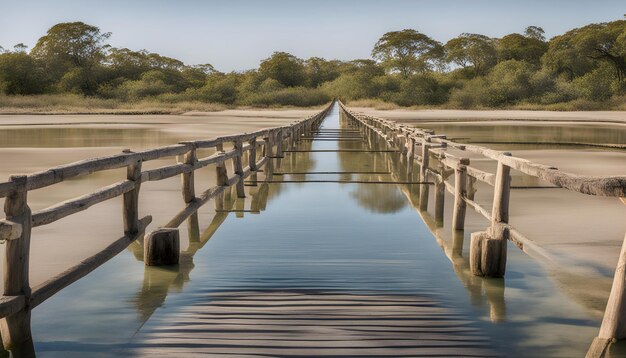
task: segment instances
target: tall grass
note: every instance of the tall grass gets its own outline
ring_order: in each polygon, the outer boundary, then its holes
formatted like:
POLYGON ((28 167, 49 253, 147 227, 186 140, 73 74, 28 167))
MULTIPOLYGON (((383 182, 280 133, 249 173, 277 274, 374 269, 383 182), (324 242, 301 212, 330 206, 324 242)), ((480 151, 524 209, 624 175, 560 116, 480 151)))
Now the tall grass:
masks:
POLYGON ((170 113, 174 114, 190 111, 217 111, 227 109, 227 105, 197 101, 166 102, 151 98, 135 101, 125 101, 117 99, 107 99, 83 96, 72 94, 52 94, 46 95, 12 96, 0 95, 0 113, 10 113, 25 114, 29 113, 42 114, 73 113, 128 113, 139 114, 170 113))

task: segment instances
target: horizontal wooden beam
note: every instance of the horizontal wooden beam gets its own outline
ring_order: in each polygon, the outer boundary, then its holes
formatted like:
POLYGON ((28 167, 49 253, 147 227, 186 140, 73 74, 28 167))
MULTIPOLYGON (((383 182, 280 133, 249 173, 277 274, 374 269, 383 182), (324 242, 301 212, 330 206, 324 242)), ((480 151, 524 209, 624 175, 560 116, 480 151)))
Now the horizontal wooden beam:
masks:
POLYGON ((62 202, 53 206, 37 211, 32 214, 32 225, 35 227, 51 223, 70 215, 85 210, 90 207, 101 202, 114 198, 132 190, 135 188, 135 182, 130 180, 125 180, 102 188, 95 192, 62 202))
POLYGON ((4 241, 16 239, 20 237, 22 233, 22 226, 20 223, 14 222, 10 220, 0 220, 0 241, 4 241))
POLYGON ((66 270, 41 284, 34 287, 32 293, 30 300, 30 305, 31 309, 42 303, 56 293, 83 277, 121 252, 133 242, 143 236, 145 230, 152 220, 152 216, 146 216, 139 221, 139 230, 136 234, 126 235, 115 241, 98 253, 82 261, 78 264, 66 270))
POLYGON ((22 294, 18 296, 0 296, 0 319, 5 317, 10 316, 20 311, 24 308, 26 303, 26 298, 22 294))

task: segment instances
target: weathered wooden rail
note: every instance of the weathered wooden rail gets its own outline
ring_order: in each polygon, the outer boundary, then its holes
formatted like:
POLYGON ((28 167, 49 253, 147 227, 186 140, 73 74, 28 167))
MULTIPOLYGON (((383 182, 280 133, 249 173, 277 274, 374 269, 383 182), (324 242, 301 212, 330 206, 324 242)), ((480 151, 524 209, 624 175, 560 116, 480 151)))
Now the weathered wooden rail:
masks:
MULTIPOLYGON (((11 176, 9 181, 0 183, 0 198, 4 197, 6 218, 0 221, 0 241, 5 242, 3 292, 0 298, 0 331, 4 347, 9 349, 31 339, 30 322, 30 311, 61 290, 89 273, 141 238, 152 220, 150 216, 139 219, 139 195, 142 182, 161 180, 180 175, 182 179, 182 194, 186 207, 161 228, 168 229, 177 228, 203 205, 234 185, 238 197, 245 197, 244 179, 271 163, 272 158, 282 157, 286 146, 293 147, 296 141, 315 130, 332 107, 332 102, 321 111, 307 118, 285 126, 259 130, 254 132, 220 137, 208 140, 190 141, 164 147, 137 152, 126 151, 112 156, 90 159, 56 167, 35 174, 11 176), (97 204, 123 195, 123 236, 101 251, 39 285, 31 287, 29 283, 29 258, 31 229, 35 227, 49 224, 97 204), (125 179, 88 194, 77 197, 38 211, 32 212, 28 205, 27 195, 29 191, 51 186, 69 179, 102 171, 122 168, 128 169, 125 179), (210 165, 215 165, 217 184, 197 196, 195 191, 194 172, 210 165), (149 170, 142 170, 142 163, 158 159, 182 156, 182 162, 149 170), (197 158, 197 150, 214 148, 218 152, 203 158, 197 158), (232 175, 229 175, 226 164, 228 160, 232 161, 232 175), (231 149, 224 149, 227 144, 233 144, 231 149)), ((156 251, 153 246, 146 254, 156 251)))
MULTIPOLYGON (((451 226, 453 230, 464 230, 466 209, 468 205, 491 222, 486 231, 471 233, 470 256, 471 271, 475 276, 500 277, 505 275, 508 239, 524 250, 528 248, 541 250, 535 243, 509 224, 509 207, 511 184, 510 173, 512 169, 547 182, 557 187, 584 194, 619 198, 626 203, 626 176, 610 176, 606 177, 586 176, 569 173, 544 165, 513 156, 508 152, 499 151, 480 146, 460 143, 447 139, 445 135, 437 135, 433 130, 416 128, 379 118, 355 112, 340 103, 342 114, 356 123, 373 143, 380 141, 402 153, 403 157, 410 164, 406 166, 410 172, 415 162, 419 167, 419 181, 424 183, 434 179, 435 207, 435 220, 439 226, 443 224, 444 194, 446 190, 455 196, 451 226), (490 173, 471 166, 469 158, 448 153, 448 148, 478 155, 497 162, 497 173, 490 173), (468 190, 477 180, 494 187, 491 211, 474 200, 474 193, 468 190), (454 176, 453 185, 447 180, 450 175, 454 176), (436 164, 430 161, 436 159, 436 164)), ((626 241, 625 237, 616 271, 612 288, 599 335, 589 352, 588 357, 603 356, 612 340, 626 338, 626 241)), ((419 209, 425 212, 428 208, 429 186, 421 183, 419 193, 419 209)))

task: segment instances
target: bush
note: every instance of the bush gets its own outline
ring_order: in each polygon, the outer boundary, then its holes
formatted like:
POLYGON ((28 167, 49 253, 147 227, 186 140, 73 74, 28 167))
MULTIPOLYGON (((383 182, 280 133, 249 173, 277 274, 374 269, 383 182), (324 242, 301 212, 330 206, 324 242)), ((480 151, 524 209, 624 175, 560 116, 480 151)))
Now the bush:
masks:
POLYGON ((331 97, 321 90, 303 87, 291 87, 269 92, 261 92, 250 95, 243 101, 243 104, 255 106, 271 106, 275 105, 286 106, 315 106, 324 104, 330 101, 331 97))
POLYGON ((151 96, 155 96, 173 91, 174 90, 173 86, 166 83, 166 76, 161 71, 155 70, 144 72, 140 79, 134 81, 130 80, 123 83, 118 87, 116 92, 118 98, 133 100, 137 100, 143 98, 151 96))
POLYGON ((451 106, 459 108, 474 108, 482 105, 487 102, 488 96, 488 82, 483 78, 479 77, 469 81, 466 81, 462 87, 452 89, 448 102, 451 106))
POLYGON ((515 60, 507 60, 496 65, 490 72, 487 77, 488 87, 488 96, 486 105, 491 106, 499 106, 507 104, 512 104, 531 95, 531 88, 530 81, 534 71, 534 66, 527 62, 515 60))
POLYGON ((400 79, 398 87, 394 92, 389 91, 382 93, 381 96, 384 100, 395 103, 402 106, 427 105, 439 104, 444 103, 447 99, 447 89, 440 86, 434 76, 426 74, 412 76, 407 79, 400 79))
POLYGON ((601 101, 609 99, 614 94, 618 94, 613 91, 620 89, 616 79, 615 80, 614 70, 605 63, 594 70, 574 79, 571 83, 580 97, 592 101, 601 101))

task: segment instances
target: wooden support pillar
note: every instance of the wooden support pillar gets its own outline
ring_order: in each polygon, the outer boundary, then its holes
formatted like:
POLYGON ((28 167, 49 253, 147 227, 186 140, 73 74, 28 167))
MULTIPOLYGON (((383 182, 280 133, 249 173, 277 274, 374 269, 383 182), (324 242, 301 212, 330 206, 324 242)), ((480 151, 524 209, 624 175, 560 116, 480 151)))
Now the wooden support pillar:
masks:
MULTIPOLYGON (((470 265, 472 273, 477 276, 494 277, 500 277, 504 276, 506 268, 507 248, 507 243, 509 235, 509 231, 506 225, 509 218, 510 176, 510 168, 499 161, 496 175, 494 189, 494 196, 492 209, 491 226, 487 231, 483 232, 472 233, 470 249, 470 265)), ((512 155, 509 153, 504 153, 504 155, 512 155)))
POLYGON ((455 190, 454 207, 452 223, 452 230, 464 230, 464 226, 466 213, 466 203, 464 199, 466 195, 467 173, 466 165, 469 165, 469 158, 461 158, 455 169, 455 190))
MULTIPOLYGON (((216 175, 217 185, 220 186, 228 186, 228 176, 225 161, 221 161, 216 164, 216 175)), ((224 153, 223 146, 221 143, 216 146, 217 150, 218 151, 224 153)))
MULTIPOLYGON (((192 170, 189 172, 181 174, 182 186, 182 193, 184 202, 188 203, 192 202, 195 198, 195 190, 194 171, 192 170)), ((196 148, 194 147, 184 154, 183 160, 184 164, 191 165, 192 167, 196 164, 197 160, 196 153, 196 148)))
MULTIPOLYGON (((420 170, 420 181, 424 182, 428 181, 428 173, 430 154, 430 144, 425 139, 422 145, 422 164, 420 170)), ((429 188, 428 184, 420 184, 419 207, 420 211, 426 211, 428 206, 429 192, 429 188)))
POLYGON ((274 146, 273 133, 269 133, 267 137, 263 138, 265 139, 264 150, 264 154, 265 156, 270 158, 274 157, 273 146, 274 146))
POLYGON ((257 157, 257 144, 256 137, 253 138, 249 140, 250 149, 248 152, 248 159, 249 167, 252 172, 257 171, 257 167, 256 163, 257 157))
MULTIPOLYGON (((138 233, 139 229, 139 210, 138 206, 139 196, 139 192, 141 184, 141 172, 142 164, 141 160, 138 160, 127 167, 127 180, 132 180, 135 184, 134 189, 123 194, 123 217, 124 233, 130 235, 138 233)), ((130 153, 130 150, 124 150, 125 153, 130 153)))
MULTIPOLYGON (((10 181, 14 183, 16 189, 5 198, 4 210, 7 220, 14 222, 22 226, 22 233, 18 238, 5 242, 4 272, 3 283, 5 296, 15 296, 24 295, 28 304, 31 291, 29 280, 29 258, 30 240, 32 225, 32 214, 27 202, 27 193, 26 188, 27 176, 10 176, 10 181)), ((27 307, 21 311, 0 320, 0 331, 5 349, 11 349, 31 340, 30 316, 30 309, 27 307)))
POLYGON ((179 230, 176 228, 162 228, 154 231, 145 236, 144 241, 144 261, 146 266, 151 266, 174 265, 179 263, 180 247, 179 230))
POLYGON ((468 176, 467 194, 467 198, 471 200, 474 200, 475 194, 477 190, 475 189, 476 178, 471 176, 468 176))
MULTIPOLYGON (((588 358, 597 358, 606 356, 609 345, 615 340, 621 340, 626 338, 626 241, 626 236, 625 236, 616 268, 612 285, 609 297, 598 336, 594 340, 586 356, 588 358)), ((622 201, 626 204, 626 199, 622 197, 622 201)))
POLYGON ((296 131, 297 125, 293 125, 292 127, 291 125, 289 132, 290 148, 293 149, 295 148, 297 139, 296 138, 296 131))
POLYGON ((189 242, 200 242, 200 238, 199 219, 197 211, 191 215, 190 216, 187 220, 188 234, 189 242))
POLYGON ((281 158, 283 157, 283 149, 284 139, 283 130, 279 129, 276 134, 276 139, 277 137, 276 144, 276 157, 281 158))
POLYGON ((435 187, 435 222, 438 227, 442 227, 444 222, 444 214, 445 192, 445 167, 443 163, 444 156, 441 152, 438 157, 438 171, 440 178, 436 180, 435 187))
POLYGON ((241 140, 234 141, 234 148, 237 152, 237 155, 233 158, 232 162, 233 168, 233 173, 239 176, 239 180, 236 185, 237 197, 240 198, 245 198, 245 193, 244 180, 243 173, 244 175, 243 166, 243 144, 241 140))

